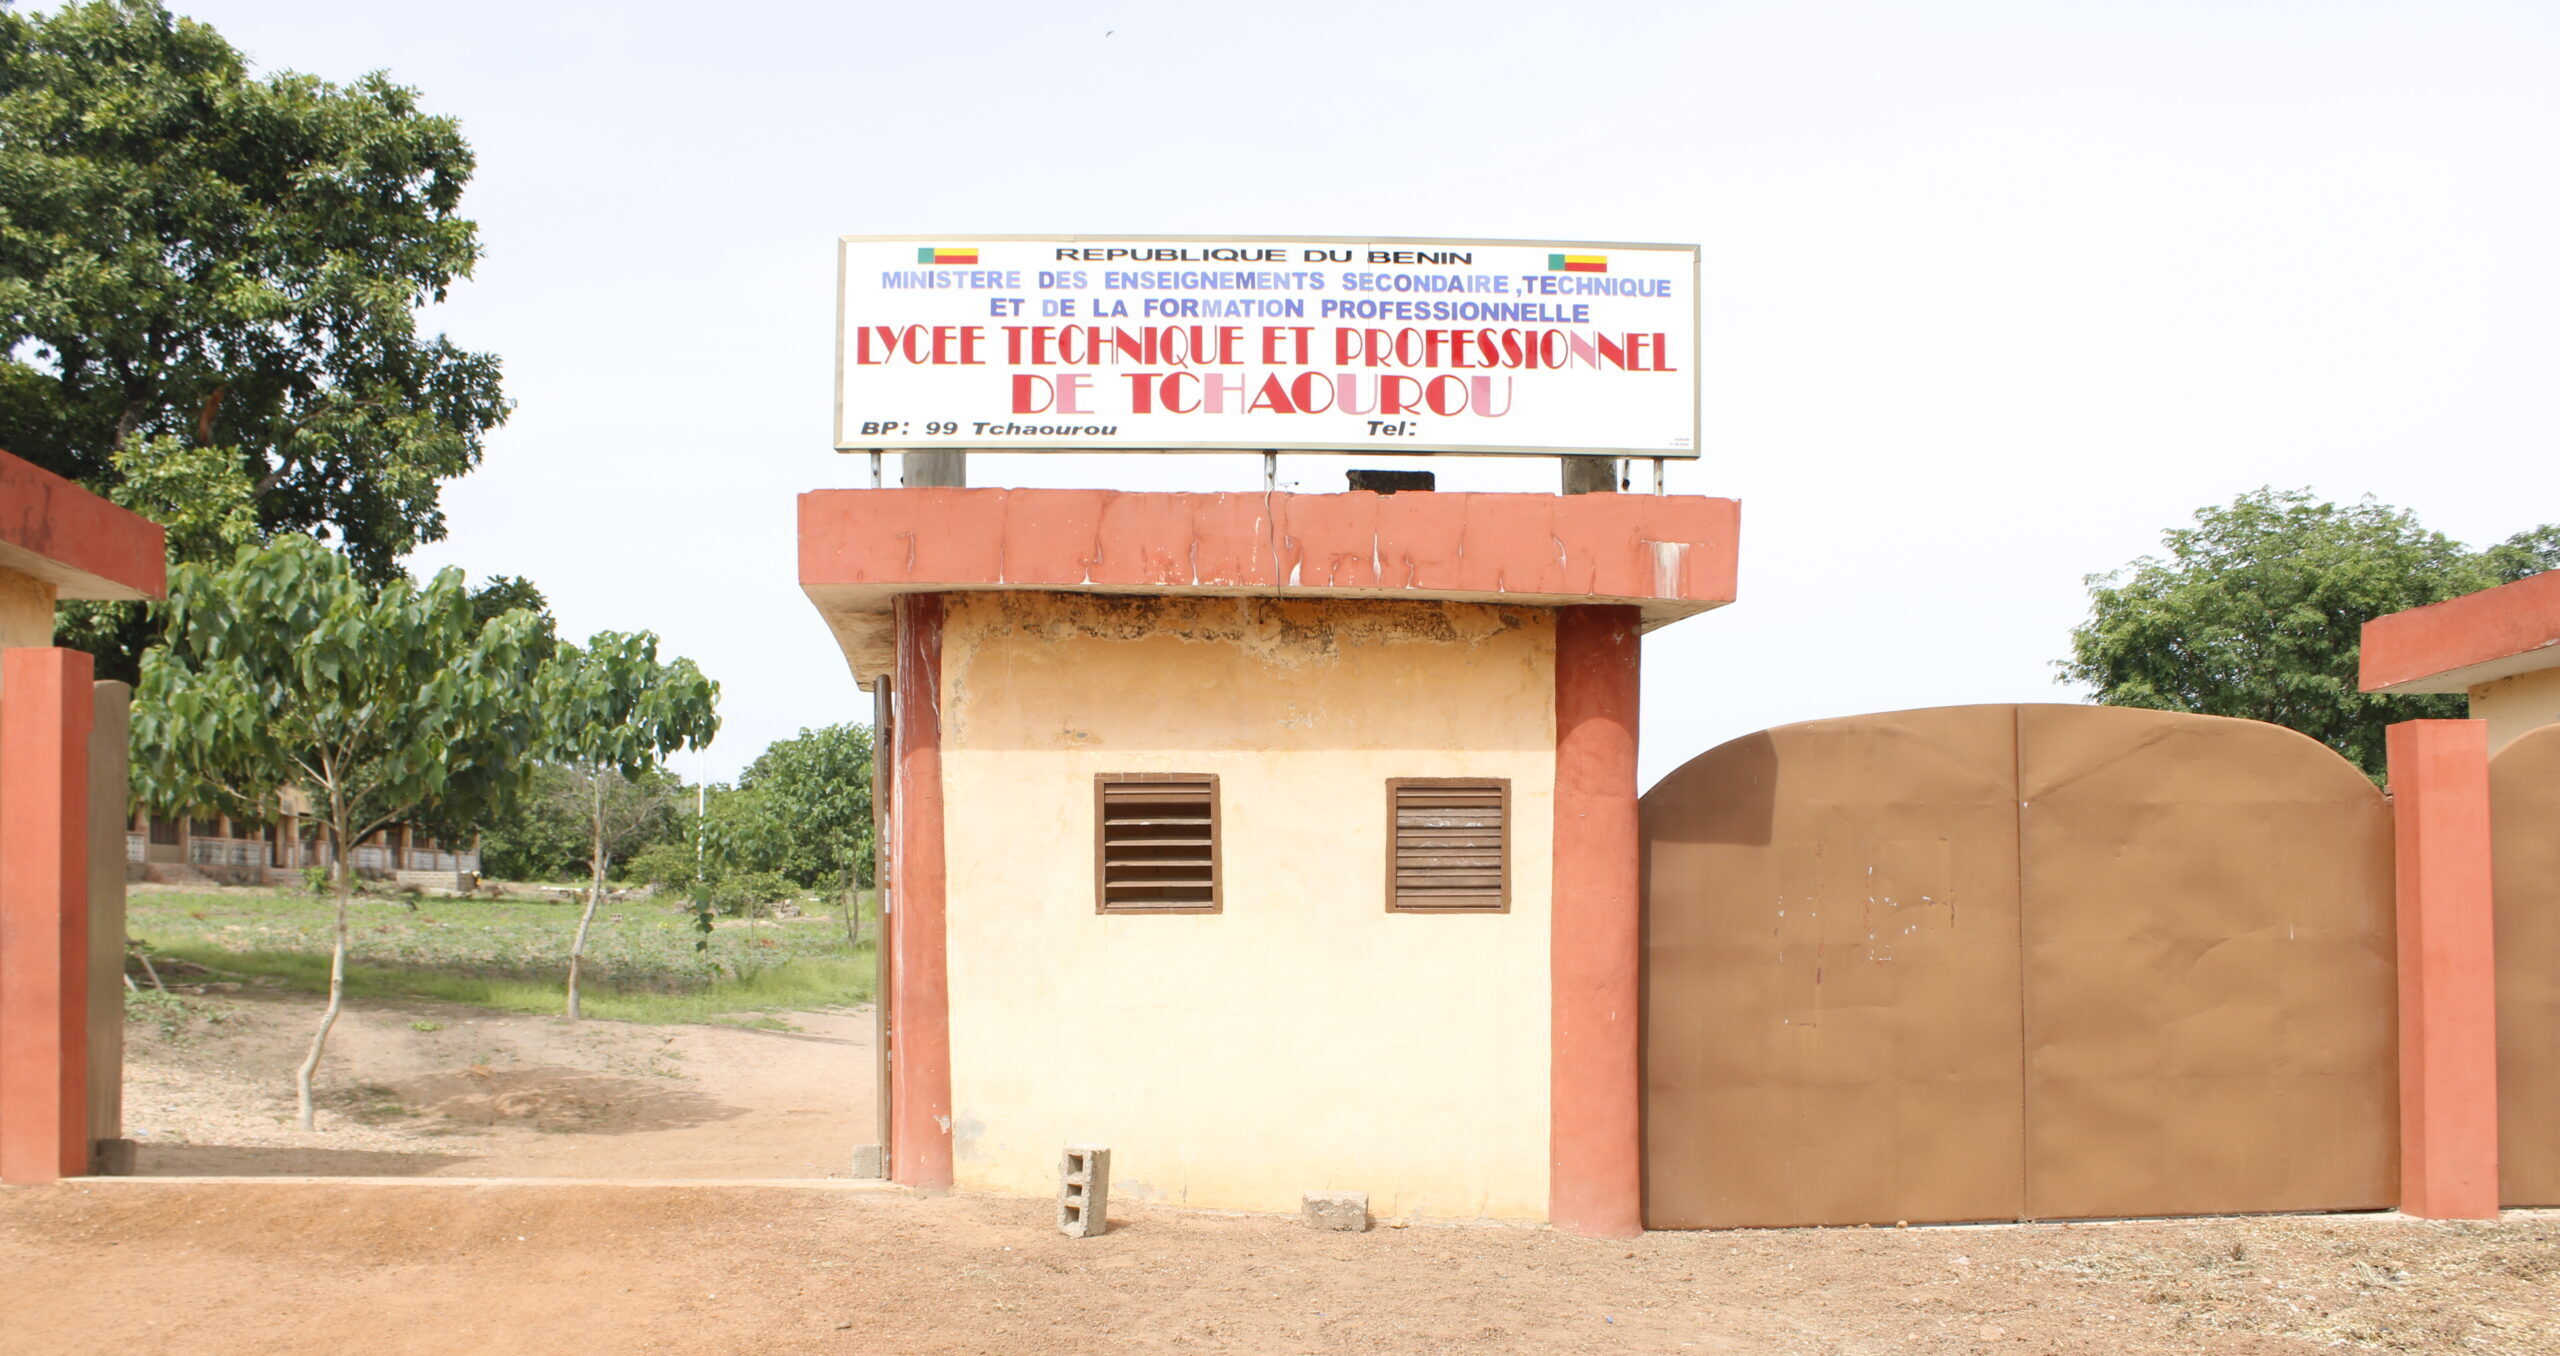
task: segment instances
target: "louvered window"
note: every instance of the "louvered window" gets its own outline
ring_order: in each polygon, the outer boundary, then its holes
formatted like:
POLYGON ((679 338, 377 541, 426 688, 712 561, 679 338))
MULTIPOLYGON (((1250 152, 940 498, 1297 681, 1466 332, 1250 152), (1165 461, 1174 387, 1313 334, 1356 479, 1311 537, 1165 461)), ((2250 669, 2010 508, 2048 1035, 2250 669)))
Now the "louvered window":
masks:
POLYGON ((1098 912, 1206 913, 1220 910, 1218 780, 1212 774, 1101 774, 1096 781, 1097 903, 1098 912))
POLYGON ((1389 780, 1388 910, 1427 912, 1502 912, 1508 909, 1508 780, 1502 779, 1405 778, 1389 780))

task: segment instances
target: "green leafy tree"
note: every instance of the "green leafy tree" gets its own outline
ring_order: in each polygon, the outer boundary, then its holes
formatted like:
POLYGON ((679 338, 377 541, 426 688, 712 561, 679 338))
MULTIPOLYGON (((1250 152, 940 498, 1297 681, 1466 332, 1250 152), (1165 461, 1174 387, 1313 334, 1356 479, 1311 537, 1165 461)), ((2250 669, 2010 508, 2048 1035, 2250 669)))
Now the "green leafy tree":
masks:
MULTIPOLYGON (((374 73, 342 86, 291 72, 253 78, 242 56, 208 25, 176 18, 154 0, 96 0, 45 13, 0 12, 0 353, 0 447, 102 490, 226 468, 261 533, 334 537, 366 582, 390 581, 408 549, 444 535, 439 487, 479 463, 486 434, 507 416, 498 360, 419 333, 416 312, 469 274, 479 254, 475 225, 457 211, 475 161, 454 120, 421 112, 417 94, 374 73)), ((233 542, 229 486, 204 542, 188 527, 173 545, 218 560, 233 542)))
POLYGON ((342 1003, 354 845, 386 825, 431 815, 464 820, 514 792, 539 729, 528 693, 534 681, 529 614, 510 611, 485 624, 475 618, 459 571, 445 570, 423 588, 397 578, 377 589, 357 577, 345 558, 306 538, 287 538, 269 547, 243 547, 228 566, 182 565, 174 571, 162 618, 167 642, 146 655, 131 730, 135 796, 148 805, 266 817, 284 787, 298 786, 311 798, 332 849, 333 946, 327 1007, 296 1081, 300 1124, 313 1129, 312 1082, 342 1003))
POLYGON ((873 854, 873 750, 868 727, 843 722, 815 729, 804 728, 795 737, 774 742, 741 775, 739 787, 762 811, 769 830, 759 836, 761 851, 757 867, 776 873, 807 889, 833 891, 841 899, 849 944, 859 941, 859 889, 871 881, 873 854))
MULTIPOLYGON (((263 538, 253 490, 232 449, 194 445, 172 436, 132 439, 109 458, 114 478, 105 491, 111 500, 162 525, 171 558, 183 561, 222 561, 263 538)), ((67 602, 57 611, 56 642, 98 656, 100 677, 136 681, 140 655, 156 638, 155 624, 144 603, 67 602)))
MULTIPOLYGON (((715 784, 692 789, 700 798, 699 813, 681 813, 670 831, 631 857, 628 874, 663 891, 684 894, 691 900, 700 950, 706 950, 717 915, 760 917, 774 904, 808 892, 810 887, 774 868, 791 856, 800 827, 790 822, 765 790, 715 784)), ((822 881, 817 889, 831 889, 832 882, 822 881)), ((849 943, 857 936, 849 923, 849 943)))
POLYGON ((565 769, 546 763, 531 769, 525 791, 478 825, 484 874, 513 881, 562 880, 582 865, 588 837, 585 814, 579 803, 577 779, 565 769))
POLYGON ((536 660, 548 662, 558 648, 557 625, 546 596, 530 580, 520 576, 495 575, 470 593, 474 614, 485 622, 507 611, 523 610, 534 615, 536 629, 532 642, 536 660))
POLYGON ((2464 715, 2461 697, 2390 697, 2357 691, 2361 627, 2375 617, 2477 591, 2560 562, 2560 529, 2540 527, 2480 553, 2426 528, 2406 511, 2368 501, 2344 506, 2316 500, 2308 491, 2260 490, 2197 512, 2194 524, 2165 533, 2166 556, 2145 556, 2115 573, 2089 576, 2091 614, 2072 634, 2072 657, 2060 664, 2063 680, 2087 685, 2100 703, 2253 719, 2287 726, 2323 741, 2379 781, 2384 771, 2384 727, 2396 720, 2464 715))
POLYGON ((717 687, 687 659, 659 662, 655 635, 600 632, 584 647, 563 644, 540 670, 535 696, 543 715, 542 755, 566 770, 587 815, 590 886, 569 956, 565 1015, 580 1019, 580 973, 583 952, 615 853, 643 839, 667 808, 657 774, 664 758, 682 748, 703 746, 718 732, 717 687))
POLYGON ((2497 583, 2512 582, 2537 574, 2560 568, 2560 525, 2547 525, 2519 533, 2482 554, 2497 583))

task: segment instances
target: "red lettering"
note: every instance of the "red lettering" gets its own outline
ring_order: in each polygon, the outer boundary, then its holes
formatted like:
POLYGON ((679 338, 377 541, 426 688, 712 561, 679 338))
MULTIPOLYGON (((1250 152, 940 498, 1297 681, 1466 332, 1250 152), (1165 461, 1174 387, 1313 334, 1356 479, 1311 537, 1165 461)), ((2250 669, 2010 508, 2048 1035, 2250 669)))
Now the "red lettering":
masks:
POLYGON ((1015 374, 1012 379, 1012 413, 1019 414, 1039 413, 1047 409, 1053 396, 1053 387, 1048 379, 1032 374, 1015 374))
POLYGON ((1302 412, 1292 401, 1279 376, 1275 374, 1267 376, 1247 409, 1248 413, 1265 411, 1277 414, 1296 414, 1302 412))
POLYGON ((1467 407, 1467 387, 1465 379, 1452 375, 1442 375, 1431 379, 1426 388, 1426 404, 1433 414, 1448 416, 1463 413, 1467 407))
POLYGON ((1124 356, 1134 361, 1152 365, 1157 362, 1155 331, 1153 327, 1144 328, 1137 336, 1133 336, 1126 329, 1114 326, 1113 346, 1124 356))
POLYGON ((1205 403, 1208 413, 1219 414, 1226 413, 1230 396, 1240 402, 1244 399, 1246 383, 1244 377, 1219 374, 1209 374, 1203 379, 1206 393, 1205 403))
POLYGON ((1322 373, 1304 372, 1290 383, 1289 393, 1300 411, 1306 413, 1324 413, 1332 406, 1335 391, 1325 382, 1322 373), (1316 396, 1321 389, 1325 403, 1321 405, 1316 403, 1316 396))
POLYGON ((1360 378, 1352 372, 1344 371, 1335 375, 1334 390, 1337 407, 1340 412, 1349 415, 1368 415, 1376 412, 1377 408, 1374 390, 1369 402, 1365 407, 1359 404, 1360 378))

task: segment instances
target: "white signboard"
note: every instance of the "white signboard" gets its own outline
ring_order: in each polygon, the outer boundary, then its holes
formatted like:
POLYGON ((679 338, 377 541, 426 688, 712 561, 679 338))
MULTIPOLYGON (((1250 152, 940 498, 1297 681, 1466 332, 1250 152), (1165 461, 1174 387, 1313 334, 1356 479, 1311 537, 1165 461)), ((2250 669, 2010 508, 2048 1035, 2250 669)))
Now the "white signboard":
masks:
POLYGON ((1698 252, 1696 246, 1416 240, 854 236, 842 239, 836 445, 841 450, 1159 451, 1182 450, 1439 452, 1688 457, 1698 455, 1698 252))

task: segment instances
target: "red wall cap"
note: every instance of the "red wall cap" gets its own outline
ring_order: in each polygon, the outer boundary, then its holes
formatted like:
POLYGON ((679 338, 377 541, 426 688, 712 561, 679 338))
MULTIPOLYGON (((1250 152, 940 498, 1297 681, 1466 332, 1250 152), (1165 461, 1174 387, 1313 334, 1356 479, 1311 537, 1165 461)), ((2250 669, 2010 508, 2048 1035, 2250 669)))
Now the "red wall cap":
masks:
POLYGON ((164 597, 166 590, 165 532, 157 523, 120 507, 69 480, 0 451, 0 567, 53 583, 60 598, 127 600, 164 597))
POLYGON ((1158 594, 1395 598, 1504 602, 1543 606, 1618 604, 1637 606, 1648 629, 1735 599, 1739 502, 1695 496, 1452 493, 1202 494, 1050 489, 917 489, 815 490, 799 498, 800 583, 835 629, 859 675, 879 672, 873 623, 901 592, 1013 589, 1158 594))
POLYGON ((2498 678, 2560 665, 2560 571, 2551 571, 2442 602, 2376 618, 2362 627, 2359 686, 2366 692, 2455 693, 2498 678))

